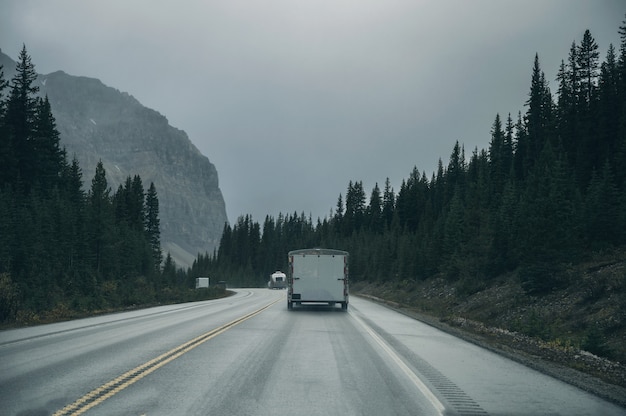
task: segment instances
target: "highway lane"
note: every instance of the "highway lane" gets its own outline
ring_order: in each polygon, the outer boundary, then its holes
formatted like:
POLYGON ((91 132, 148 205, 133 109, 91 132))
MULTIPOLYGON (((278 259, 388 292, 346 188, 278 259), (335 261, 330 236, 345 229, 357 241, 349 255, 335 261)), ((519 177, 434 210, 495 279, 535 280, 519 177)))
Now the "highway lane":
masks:
POLYGON ((263 289, 240 289, 235 296, 214 301, 168 306, 56 324, 0 332, 0 415, 70 414, 84 410, 90 415, 214 415, 291 415, 301 413, 313 415, 559 415, 625 415, 626 411, 580 390, 371 302, 353 296, 348 313, 325 306, 309 306, 287 311, 285 292, 263 289))
MULTIPOLYGON (((212 301, 166 306, 54 324, 0 332, 0 414, 50 414, 105 383, 183 343, 259 308, 271 300, 265 297, 257 296, 251 291, 242 291, 231 297, 212 301)), ((273 298, 278 299, 282 294, 275 294, 273 298)))

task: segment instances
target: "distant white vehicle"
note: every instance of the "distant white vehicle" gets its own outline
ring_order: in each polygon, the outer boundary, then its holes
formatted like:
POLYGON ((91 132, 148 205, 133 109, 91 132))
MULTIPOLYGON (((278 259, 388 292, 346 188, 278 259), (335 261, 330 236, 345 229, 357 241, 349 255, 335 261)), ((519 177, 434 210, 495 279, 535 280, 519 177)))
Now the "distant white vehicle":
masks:
POLYGON ((294 305, 299 305, 303 303, 326 303, 332 306, 339 302, 343 310, 347 310, 349 301, 348 280, 348 252, 339 250, 315 248, 290 251, 288 255, 289 267, 287 280, 288 296, 288 309, 292 309, 294 305))
POLYGON ((196 278, 196 289, 203 288, 208 288, 209 286, 209 278, 207 277, 200 277, 196 278))
POLYGON ((287 285, 286 279, 287 280, 286 274, 280 271, 276 271, 270 275, 270 279, 268 282, 268 288, 271 289, 284 289, 288 286, 287 285))

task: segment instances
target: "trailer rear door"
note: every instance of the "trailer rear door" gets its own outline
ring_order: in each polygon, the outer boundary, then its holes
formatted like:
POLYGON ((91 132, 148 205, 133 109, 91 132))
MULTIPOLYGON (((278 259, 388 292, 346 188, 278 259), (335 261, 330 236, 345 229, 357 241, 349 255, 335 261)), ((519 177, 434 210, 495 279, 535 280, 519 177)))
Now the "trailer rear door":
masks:
POLYGON ((345 257, 341 255, 331 255, 305 254, 303 255, 295 255, 293 259, 293 293, 298 293, 302 302, 344 302, 344 281, 345 257))

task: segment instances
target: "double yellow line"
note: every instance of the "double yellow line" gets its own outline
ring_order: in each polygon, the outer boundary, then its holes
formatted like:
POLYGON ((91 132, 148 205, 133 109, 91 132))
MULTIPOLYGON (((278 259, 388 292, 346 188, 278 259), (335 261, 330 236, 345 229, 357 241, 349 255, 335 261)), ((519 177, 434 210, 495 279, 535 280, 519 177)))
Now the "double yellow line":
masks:
POLYGON ((235 326, 257 315, 283 299, 281 298, 253 312, 243 316, 193 339, 127 372, 85 395, 74 402, 55 412, 52 416, 80 415, 118 393, 129 386, 151 373, 207 341, 235 326))

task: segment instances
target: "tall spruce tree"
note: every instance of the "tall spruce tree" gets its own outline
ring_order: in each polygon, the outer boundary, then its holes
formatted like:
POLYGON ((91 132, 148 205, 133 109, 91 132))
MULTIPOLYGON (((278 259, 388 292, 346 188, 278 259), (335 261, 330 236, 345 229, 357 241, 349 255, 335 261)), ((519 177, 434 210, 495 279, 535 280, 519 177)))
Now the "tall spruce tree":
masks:
POLYGON ((367 220, 368 230, 376 234, 379 234, 383 232, 382 199, 380 189, 377 182, 371 192, 368 208, 367 206, 367 220))
POLYGON ((342 194, 340 193, 337 200, 333 220, 333 227, 336 233, 340 233, 343 227, 344 217, 344 204, 342 194))
POLYGON ((82 177, 82 170, 79 165, 78 159, 74 156, 71 164, 66 166, 62 175, 62 192, 63 198, 66 203, 65 216, 70 219, 69 223, 66 227, 67 239, 67 247, 64 254, 67 258, 67 265, 71 272, 84 271, 85 266, 83 259, 87 250, 86 244, 85 227, 85 208, 86 202, 85 193, 82 188, 83 184, 82 177))
POLYGON ((4 67, 0 64, 0 164, 3 168, 0 171, 0 187, 4 187, 5 184, 10 183, 12 178, 11 175, 16 172, 17 162, 13 149, 11 140, 6 123, 6 115, 7 99, 5 93, 5 91, 9 84, 4 75, 4 67))
POLYGON ((127 191, 127 203, 129 207, 129 222, 133 230, 142 231, 145 229, 145 212, 146 214, 145 205, 145 193, 142 181, 139 175, 134 175, 130 187, 127 191))
POLYGON ((529 142, 525 124, 520 111, 518 115, 515 125, 515 136, 514 147, 515 151, 513 159, 513 171, 515 175, 515 180, 519 182, 525 181, 528 176, 527 160, 526 156, 530 150, 529 142))
POLYGON ((232 246, 233 236, 233 232, 232 228, 227 221, 224 225, 220 240, 218 252, 218 264, 224 267, 231 266, 233 261, 232 246))
POLYGON ((358 180, 354 182, 350 181, 346 195, 345 213, 343 220, 344 227, 343 230, 345 236, 349 236, 354 232, 359 231, 363 225, 365 214, 365 208, 366 198, 362 182, 358 180))
POLYGON ((558 137, 563 146, 569 161, 573 164, 575 160, 578 133, 577 126, 578 120, 576 116, 577 110, 577 102, 575 90, 575 86, 572 82, 571 68, 562 61, 557 76, 558 88, 557 109, 555 117, 556 119, 556 126, 558 137))
POLYGON ((101 160, 99 161, 96 168, 91 187, 88 194, 88 232, 91 249, 93 269, 99 272, 103 272, 103 259, 104 261, 107 245, 110 240, 110 233, 113 227, 111 196, 111 190, 108 185, 106 178, 106 172, 101 160))
POLYGON ((44 191, 59 184, 59 180, 65 166, 66 160, 66 155, 65 150, 60 147, 60 135, 56 127, 56 122, 51 110, 51 107, 47 96, 43 99, 38 100, 34 123, 34 128, 32 140, 33 144, 32 149, 35 153, 36 159, 36 165, 33 170, 44 191))
POLYGON ((526 104, 528 108, 526 115, 527 143, 526 155, 523 156, 527 162, 524 163, 525 169, 529 170, 533 167, 550 135, 549 128, 551 124, 552 110, 552 98, 543 72, 540 67, 538 54, 536 54, 533 66, 529 96, 526 104))
MULTIPOLYGON (((577 45, 574 41, 571 45, 566 63, 562 62, 557 76, 557 80, 559 84, 558 91, 558 108, 556 114, 557 133, 569 162, 571 166, 575 166, 578 160, 580 144, 582 140, 581 117, 582 106, 581 105, 582 99, 580 70, 577 45)), ((585 178, 576 171, 578 183, 583 183, 585 178)))
POLYGON ((461 197, 464 197, 464 193, 466 166, 464 150, 463 146, 457 141, 456 141, 449 159, 449 161, 445 176, 446 202, 451 200, 453 194, 457 191, 457 186, 460 193, 461 191, 461 197))
POLYGON ((9 141, 9 153, 7 164, 4 168, 7 176, 14 186, 19 182, 25 192, 29 191, 35 179, 37 163, 37 153, 34 145, 35 127, 38 100, 35 94, 40 90, 34 85, 37 75, 31 60, 24 45, 20 53, 16 67, 16 73, 11 81, 11 89, 7 104, 5 119, 5 126, 9 141))
POLYGON ((384 225, 389 228, 391 225, 395 209, 395 195, 392 187, 391 186, 390 180, 387 176, 383 193, 382 212, 382 216, 384 221, 384 225))
POLYGON ((159 203, 156 188, 152 181, 146 195, 146 205, 145 228, 151 248, 155 271, 160 271, 163 258, 160 242, 160 232, 159 203))
MULTIPOLYGON (((626 100, 620 100, 619 91, 619 77, 617 63, 617 59, 613 45, 611 44, 607 52, 606 60, 601 64, 600 75, 598 81, 598 108, 597 131, 598 144, 600 147, 599 157, 610 161, 611 166, 615 167, 620 166, 624 166, 620 160, 619 143, 619 120, 626 100)), ((616 180, 618 185, 622 183, 622 174, 621 171, 616 180)))
POLYGON ((505 135, 502 129, 502 125, 499 114, 497 114, 491 130, 491 139, 489 149, 490 175, 492 191, 496 195, 501 193, 504 187, 505 179, 509 172, 505 162, 509 156, 506 155, 507 150, 505 147, 505 135))
POLYGON ((512 171, 514 154, 514 126, 512 118, 509 112, 507 119, 505 128, 504 145, 502 154, 503 158, 502 165, 503 172, 505 172, 507 177, 509 177, 512 175, 512 171))
POLYGON ((576 60, 580 82, 580 98, 583 105, 589 106, 593 103, 599 70, 599 57, 598 46, 590 31, 586 30, 584 33, 583 38, 577 49, 576 60))
POLYGON ((603 164, 602 155, 604 149, 598 146, 597 127, 598 112, 597 91, 597 81, 599 74, 599 58, 598 45, 587 29, 577 50, 577 63, 579 74, 580 84, 579 107, 578 115, 579 119, 579 127, 581 131, 581 140, 578 147, 577 160, 577 167, 581 181, 581 186, 586 186, 593 170, 599 170, 603 164))

